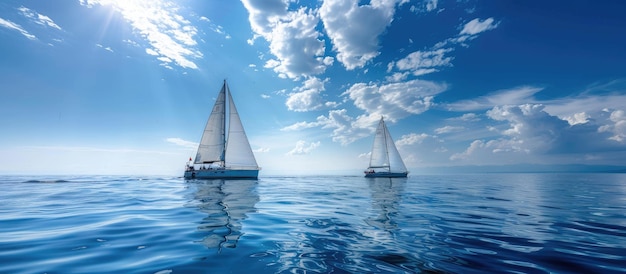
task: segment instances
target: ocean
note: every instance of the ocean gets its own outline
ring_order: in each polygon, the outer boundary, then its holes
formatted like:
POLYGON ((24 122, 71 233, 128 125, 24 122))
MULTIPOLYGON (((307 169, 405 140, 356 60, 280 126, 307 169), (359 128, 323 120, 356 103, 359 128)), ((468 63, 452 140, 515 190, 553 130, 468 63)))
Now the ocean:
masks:
POLYGON ((179 177, 69 176, 0 176, 0 273, 363 273, 626 273, 626 174, 502 174, 411 175, 407 179, 370 179, 354 176, 261 177, 257 180, 185 180, 179 177))

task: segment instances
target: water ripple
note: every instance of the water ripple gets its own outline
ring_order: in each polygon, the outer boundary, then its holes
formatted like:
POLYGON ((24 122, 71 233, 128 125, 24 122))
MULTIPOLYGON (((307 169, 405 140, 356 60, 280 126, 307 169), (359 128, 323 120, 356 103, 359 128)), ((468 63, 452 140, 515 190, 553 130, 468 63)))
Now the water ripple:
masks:
POLYGON ((275 177, 258 180, 184 180, 177 178, 99 176, 27 177, 1 177, 0 208, 0 273, 226 273, 475 273, 506 272, 531 273, 626 273, 626 186, 626 176, 621 174, 484 174, 461 176, 416 176, 406 179, 367 179, 359 177, 275 177))

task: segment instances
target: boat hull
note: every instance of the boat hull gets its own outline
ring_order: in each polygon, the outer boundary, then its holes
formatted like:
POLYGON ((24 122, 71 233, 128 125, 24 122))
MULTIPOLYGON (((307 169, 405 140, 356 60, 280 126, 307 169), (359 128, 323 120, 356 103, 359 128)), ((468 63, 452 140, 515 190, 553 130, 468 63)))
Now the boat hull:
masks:
POLYGON ((184 176, 185 179, 257 179, 258 177, 259 170, 245 170, 215 169, 201 169, 197 170, 185 171, 184 176))
POLYGON ((400 178, 407 177, 408 173, 409 172, 365 172, 365 177, 368 178, 400 178))

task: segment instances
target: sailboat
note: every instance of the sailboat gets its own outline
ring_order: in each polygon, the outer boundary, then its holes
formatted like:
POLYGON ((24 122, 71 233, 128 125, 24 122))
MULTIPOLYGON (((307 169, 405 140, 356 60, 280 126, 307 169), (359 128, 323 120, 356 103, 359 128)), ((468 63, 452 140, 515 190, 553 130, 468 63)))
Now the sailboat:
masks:
POLYGON ((258 166, 231 95, 230 90, 225 80, 224 81, 206 125, 194 160, 189 159, 184 174, 184 178, 189 179, 257 179, 260 168, 258 166))
POLYGON ((381 116, 376 132, 370 159, 369 167, 364 172, 366 177, 407 177, 408 172, 404 163, 396 147, 394 142, 382 117, 381 116))

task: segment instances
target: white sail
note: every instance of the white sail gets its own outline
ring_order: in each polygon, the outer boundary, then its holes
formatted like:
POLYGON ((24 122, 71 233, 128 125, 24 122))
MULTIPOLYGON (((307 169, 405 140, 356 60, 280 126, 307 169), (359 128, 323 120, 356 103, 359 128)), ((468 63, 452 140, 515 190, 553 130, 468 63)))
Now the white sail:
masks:
POLYGON ((400 172, 406 172, 407 170, 405 165, 402 159, 388 130, 385 124, 384 126, 384 130, 386 137, 385 137, 387 148, 389 167, 389 171, 393 173, 400 172))
POLYGON ((226 148, 225 163, 226 167, 233 169, 258 169, 258 166, 248 140, 230 92, 227 88, 227 90, 229 105, 229 125, 228 138, 226 148))
POLYGON ((225 109, 226 111, 225 98, 226 85, 225 82, 219 93, 204 130, 194 163, 199 164, 218 162, 224 161, 225 127, 225 109))
POLYGON ((383 119, 381 118, 378 125, 375 136, 370 159, 369 169, 376 169, 381 168, 393 173, 403 173, 407 171, 406 167, 385 124, 383 119))
POLYGON ((389 168, 389 160, 387 150, 386 140, 385 127, 383 120, 381 119, 376 130, 374 141, 371 153, 369 168, 389 168))
POLYGON ((185 178, 198 178, 202 179, 225 178, 257 178, 260 169, 258 166, 241 122, 238 112, 227 84, 224 81, 204 130, 193 165, 187 164, 185 172, 185 178))

